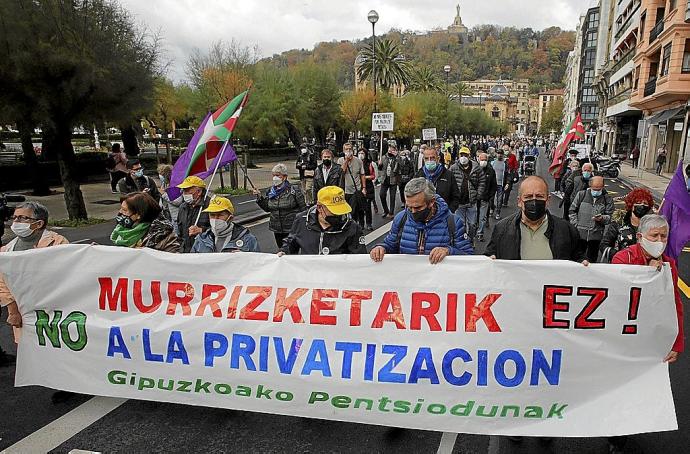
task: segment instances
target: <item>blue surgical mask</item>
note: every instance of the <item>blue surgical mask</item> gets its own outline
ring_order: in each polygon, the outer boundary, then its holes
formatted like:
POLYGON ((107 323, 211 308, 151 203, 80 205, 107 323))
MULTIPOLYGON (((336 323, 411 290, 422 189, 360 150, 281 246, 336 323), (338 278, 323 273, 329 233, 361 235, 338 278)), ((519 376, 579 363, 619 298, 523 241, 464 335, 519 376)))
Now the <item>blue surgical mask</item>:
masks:
POLYGON ((583 178, 588 180, 589 179, 591 178, 592 174, 590 171, 583 171, 582 174, 583 178))
POLYGON ((143 168, 142 170, 138 170, 134 172, 134 176, 138 178, 140 178, 144 176, 144 173, 143 168))
POLYGON ((436 161, 428 161, 426 162, 425 163, 425 168, 430 171, 435 171, 438 165, 436 161))
POLYGON ((603 192, 602 190, 591 190, 591 192, 592 196, 596 198, 601 196, 603 192))

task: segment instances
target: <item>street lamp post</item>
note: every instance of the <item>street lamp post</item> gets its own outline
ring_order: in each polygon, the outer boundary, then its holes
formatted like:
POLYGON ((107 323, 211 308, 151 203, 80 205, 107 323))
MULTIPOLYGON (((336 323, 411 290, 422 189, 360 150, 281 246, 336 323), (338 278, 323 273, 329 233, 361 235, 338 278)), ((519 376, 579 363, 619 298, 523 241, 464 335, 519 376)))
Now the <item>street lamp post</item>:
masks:
POLYGON ((446 64, 443 68, 443 69, 446 75, 446 110, 444 130, 444 137, 447 137, 448 131, 447 132, 448 112, 448 104, 450 99, 449 84, 449 74, 451 70, 451 66, 446 64))
POLYGON ((368 14, 367 18, 372 25, 372 77, 373 81, 374 101, 374 113, 377 109, 377 88, 376 67, 375 63, 376 55, 376 44, 375 25, 379 19, 379 15, 375 10, 371 10, 368 14))

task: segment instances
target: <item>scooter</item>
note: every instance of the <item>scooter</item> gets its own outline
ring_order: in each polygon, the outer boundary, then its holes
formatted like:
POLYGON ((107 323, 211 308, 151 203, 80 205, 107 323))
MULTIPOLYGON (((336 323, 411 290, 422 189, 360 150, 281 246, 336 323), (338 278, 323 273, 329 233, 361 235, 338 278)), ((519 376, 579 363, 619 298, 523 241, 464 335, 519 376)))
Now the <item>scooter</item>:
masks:
POLYGON ((535 174, 536 170, 536 157, 534 156, 525 156, 524 158, 523 171, 524 175, 527 176, 531 176, 535 174))
POLYGON ((598 167, 598 171, 604 176, 612 178, 616 178, 619 176, 621 167, 620 160, 615 158, 605 162, 599 163, 598 167))

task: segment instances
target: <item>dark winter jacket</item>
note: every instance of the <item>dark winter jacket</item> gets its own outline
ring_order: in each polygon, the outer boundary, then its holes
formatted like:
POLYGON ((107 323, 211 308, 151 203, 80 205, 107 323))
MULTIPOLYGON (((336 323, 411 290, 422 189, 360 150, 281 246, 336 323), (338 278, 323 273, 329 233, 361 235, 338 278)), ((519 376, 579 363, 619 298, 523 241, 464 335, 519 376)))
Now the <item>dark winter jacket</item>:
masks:
MULTIPOLYGON (((469 181, 468 188, 469 192, 468 197, 468 204, 472 205, 476 204, 479 194, 484 192, 485 181, 481 167, 474 161, 470 161, 471 169, 469 173, 469 181)), ((459 162, 454 164, 450 167, 450 171, 454 174, 460 193, 461 201, 465 177, 465 173, 461 168, 459 162)))
POLYGON ((460 217, 451 213, 445 201, 437 194, 436 198, 437 212, 427 223, 419 223, 415 221, 410 211, 406 209, 397 214, 392 223, 391 229, 381 245, 388 253, 418 255, 421 247, 425 255, 429 255, 432 250, 437 247, 448 247, 451 255, 473 255, 473 248, 465 233, 464 226, 460 217), (450 228, 455 228, 451 236, 450 228), (449 217, 453 218, 449 222, 449 217))
POLYGON ((307 153, 300 153, 297 159, 296 166, 299 172, 300 179, 309 178, 313 178, 315 174, 315 171, 318 165, 316 155, 313 151, 309 150, 308 149, 307 153))
MULTIPOLYGON (((454 213, 458 208, 460 201, 460 191, 454 174, 447 169, 441 166, 443 168, 436 177, 430 180, 434 185, 436 189, 436 194, 443 198, 447 205, 450 211, 454 213)), ((423 168, 416 173, 415 177, 426 177, 426 175, 423 168)))
POLYGON ((564 190, 564 198, 567 198, 567 200, 572 200, 578 192, 589 187, 589 180, 584 179, 582 175, 582 170, 578 168, 578 170, 571 172, 567 177, 565 181, 564 190))
POLYGON ((298 214, 295 219, 292 228, 281 249, 285 254, 294 255, 298 254, 307 255, 354 254, 367 254, 366 243, 361 227, 349 218, 341 229, 332 229, 324 230, 319 223, 316 207, 312 207, 308 210, 298 214))
MULTIPOLYGON (((494 228, 491 239, 485 251, 485 255, 494 256, 498 259, 511 260, 521 260, 521 232, 520 227, 522 212, 518 211, 517 213, 498 222, 494 228)), ((579 235, 575 227, 566 221, 553 215, 547 211, 548 225, 545 235, 549 240, 552 255, 554 260, 570 260, 580 262, 586 258, 581 252, 578 244, 579 240, 579 235)))
POLYGON ((632 225, 630 221, 631 217, 631 212, 622 210, 617 210, 614 214, 610 223, 606 227, 600 245, 600 258, 599 262, 604 263, 610 263, 612 258, 617 252, 637 243, 637 228, 632 225))
POLYGON ((400 161, 397 157, 393 157, 386 153, 382 158, 378 166, 380 173, 379 179, 382 183, 387 177, 387 171, 388 163, 391 162, 391 175, 389 181, 389 185, 396 185, 400 184, 401 179, 400 166, 400 161))
POLYGON ((166 252, 179 253, 181 243, 177 236, 175 235, 172 223, 168 220, 161 216, 152 222, 147 233, 140 241, 139 247, 144 247, 166 252))
MULTIPOLYGON (((247 252, 260 252, 257 239, 248 229, 235 223, 229 239, 225 244, 220 252, 234 252, 238 251, 247 252)), ((191 251, 193 253, 212 253, 216 252, 216 237, 210 229, 197 236, 191 251)))
POLYGON ((157 186, 155 182, 151 177, 145 176, 135 179, 128 175, 127 177, 120 179, 117 185, 118 191, 120 194, 125 195, 134 192, 146 192, 158 203, 160 200, 160 194, 157 186))
POLYGON ((586 240, 598 241, 602 239, 605 226, 609 223, 614 210, 614 203, 612 197, 607 193, 605 189, 600 197, 594 198, 591 193, 591 188, 578 192, 571 203, 569 212, 570 218, 570 222, 577 228, 581 239, 586 240), (597 222, 592 218, 598 215, 602 216, 601 222, 597 222))
MULTIPOLYGON (((199 205, 191 206, 188 202, 183 202, 180 206, 177 222, 178 226, 179 237, 181 241, 181 252, 186 253, 190 252, 194 243, 195 238, 189 236, 188 228, 194 225, 200 210, 206 209, 211 199, 205 197, 205 189, 200 198, 204 201, 203 206, 199 205)), ((210 229, 210 222, 208 213, 202 212, 196 225, 205 231, 210 229)))
POLYGON ((497 191, 497 182, 496 173, 490 164, 482 169, 484 175, 484 179, 483 192, 478 194, 478 200, 485 201, 493 200, 494 197, 497 191))
POLYGON ((327 178, 324 179, 323 164, 319 165, 316 170, 313 185, 313 199, 317 200, 318 191, 324 187, 329 186, 340 186, 342 171, 342 167, 333 161, 327 178))
POLYGON ((269 199, 267 195, 261 195, 257 197, 257 204, 265 211, 270 213, 269 228, 270 231, 280 233, 288 233, 292 226, 296 215, 307 208, 303 194, 299 186, 288 183, 283 183, 289 186, 275 198, 269 199))
POLYGON ((399 158, 400 182, 400 184, 406 184, 414 177, 415 171, 415 165, 411 159, 407 159, 399 158))

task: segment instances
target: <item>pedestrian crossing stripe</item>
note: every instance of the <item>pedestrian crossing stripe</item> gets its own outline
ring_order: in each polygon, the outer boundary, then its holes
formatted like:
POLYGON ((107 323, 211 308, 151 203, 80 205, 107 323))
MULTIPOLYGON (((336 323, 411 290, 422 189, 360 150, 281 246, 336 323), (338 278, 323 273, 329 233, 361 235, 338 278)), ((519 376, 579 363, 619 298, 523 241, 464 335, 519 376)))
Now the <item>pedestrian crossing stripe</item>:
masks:
POLYGON ((684 293, 687 298, 690 298, 690 288, 679 276, 678 281, 678 286, 680 290, 684 293))

